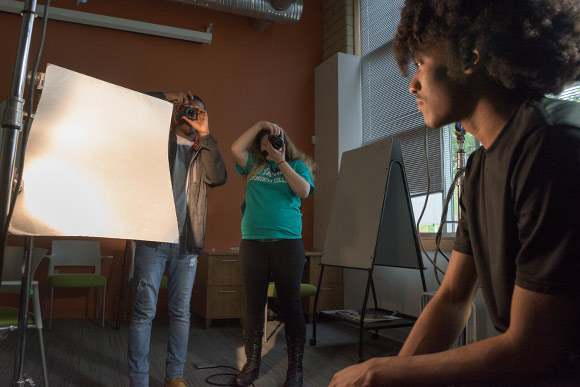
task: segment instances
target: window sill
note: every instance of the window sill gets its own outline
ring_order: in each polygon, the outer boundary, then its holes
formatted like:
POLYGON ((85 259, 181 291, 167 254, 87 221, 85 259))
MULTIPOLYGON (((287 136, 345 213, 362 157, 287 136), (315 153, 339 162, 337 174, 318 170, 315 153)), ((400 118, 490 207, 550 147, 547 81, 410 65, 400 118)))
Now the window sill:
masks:
MULTIPOLYGON (((426 250, 434 251, 436 248, 436 233, 421 233, 420 235, 424 246, 426 250)), ((452 251, 453 245, 455 238, 455 234, 444 234, 441 238, 440 249, 444 251, 452 251)))

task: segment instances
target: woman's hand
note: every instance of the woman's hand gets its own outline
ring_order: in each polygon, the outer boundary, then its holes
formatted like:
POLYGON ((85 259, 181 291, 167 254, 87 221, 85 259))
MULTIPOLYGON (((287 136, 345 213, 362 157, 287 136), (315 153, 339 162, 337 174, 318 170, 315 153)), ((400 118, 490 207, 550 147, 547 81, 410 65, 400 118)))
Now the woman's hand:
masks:
POLYGON ((268 154, 272 161, 279 165, 281 163, 285 161, 285 144, 279 149, 274 148, 270 142, 268 141, 266 146, 266 150, 268 154))
POLYGON ((262 129, 267 129, 270 131, 270 135, 279 136, 283 136, 284 131, 283 130, 280 126, 275 123, 270 122, 266 121, 259 121, 258 126, 262 129))
MULTIPOLYGON (((267 151, 268 155, 272 161, 278 164, 285 161, 285 141, 282 148, 278 149, 274 148, 268 138, 266 140, 262 140, 263 145, 265 141, 265 145, 263 149, 267 151)), ((259 130, 265 129, 270 131, 268 136, 272 136, 284 138, 284 131, 280 126, 275 123, 270 122, 266 121, 261 121, 257 124, 261 129, 259 130)))

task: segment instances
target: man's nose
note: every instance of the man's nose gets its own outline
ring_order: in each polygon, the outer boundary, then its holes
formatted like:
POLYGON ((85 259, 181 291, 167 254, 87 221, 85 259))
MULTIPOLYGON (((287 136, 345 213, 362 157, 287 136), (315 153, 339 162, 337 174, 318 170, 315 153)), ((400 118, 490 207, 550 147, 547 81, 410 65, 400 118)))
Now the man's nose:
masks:
POLYGON ((420 83, 417 78, 417 74, 415 74, 412 79, 409 86, 409 92, 412 94, 417 94, 420 89, 420 83))

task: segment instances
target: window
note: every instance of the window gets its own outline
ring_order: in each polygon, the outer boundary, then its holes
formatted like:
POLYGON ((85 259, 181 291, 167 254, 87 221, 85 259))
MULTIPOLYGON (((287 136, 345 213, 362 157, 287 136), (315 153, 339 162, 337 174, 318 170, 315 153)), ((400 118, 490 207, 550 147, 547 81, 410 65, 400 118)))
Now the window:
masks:
POLYGON ((577 83, 567 88, 561 93, 558 96, 548 95, 548 97, 553 98, 557 98, 559 99, 572 101, 576 102, 580 102, 580 83, 577 83))
POLYGON ((400 73, 394 55, 392 43, 399 21, 403 0, 385 2, 381 0, 361 0, 360 24, 361 36, 361 72, 363 131, 363 145, 388 137, 395 136, 400 140, 415 217, 419 216, 422 208, 423 200, 428 188, 424 151, 424 143, 426 138, 429 159, 430 183, 430 207, 426 212, 422 224, 438 224, 441 212, 445 179, 444 159, 445 131, 427 128, 424 123, 422 114, 418 111, 415 97, 408 91, 410 80, 415 71, 414 66, 409 66, 409 78, 404 78, 400 73), (437 218, 436 223, 431 220, 437 218))
MULTIPOLYGON (((430 129, 425 127, 422 115, 418 111, 414 96, 408 92, 408 87, 415 70, 413 66, 409 66, 409 78, 403 78, 398 69, 393 50, 392 41, 396 33, 404 0, 395 0, 387 2, 380 0, 360 0, 362 112, 363 116, 363 145, 388 137, 395 136, 400 138, 414 214, 417 221, 421 213, 427 192, 427 178, 424 154, 424 143, 426 138, 430 177, 429 200, 419 227, 420 232, 436 232, 439 227, 442 211, 447 193, 457 170, 457 144, 454 125, 448 125, 438 129, 430 129)), ((448 208, 446 233, 455 232, 458 204, 456 188, 454 196, 448 208)), ((559 96, 547 96, 580 102, 580 82, 564 90, 559 96)), ((467 157, 481 144, 468 132, 465 137, 464 148, 467 157)))

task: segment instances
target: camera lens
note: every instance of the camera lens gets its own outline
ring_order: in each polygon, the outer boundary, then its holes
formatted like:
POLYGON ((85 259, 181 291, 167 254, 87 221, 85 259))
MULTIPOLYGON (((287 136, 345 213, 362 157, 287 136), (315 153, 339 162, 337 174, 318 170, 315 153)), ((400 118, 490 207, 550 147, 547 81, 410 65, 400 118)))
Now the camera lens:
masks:
POLYGON ((184 117, 184 116, 192 120, 197 120, 197 111, 194 107, 183 105, 179 105, 176 110, 178 115, 178 117, 184 117))
POLYGON ((276 150, 279 150, 283 148, 284 142, 283 138, 280 136, 269 135, 268 139, 269 141, 276 150))
POLYGON ((197 112, 194 108, 190 107, 187 107, 185 111, 185 115, 190 119, 193 120, 197 120, 197 112))

